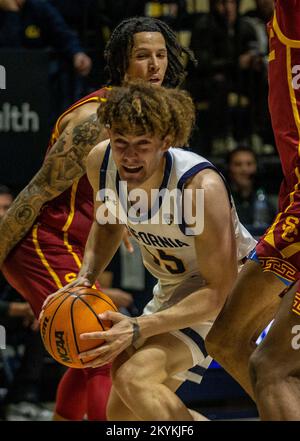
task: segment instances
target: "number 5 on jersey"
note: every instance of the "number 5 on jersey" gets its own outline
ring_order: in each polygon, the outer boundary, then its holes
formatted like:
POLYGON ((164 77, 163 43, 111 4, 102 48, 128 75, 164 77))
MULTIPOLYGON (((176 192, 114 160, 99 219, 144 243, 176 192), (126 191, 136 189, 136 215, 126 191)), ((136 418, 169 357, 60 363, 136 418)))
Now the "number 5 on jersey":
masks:
POLYGON ((182 261, 176 257, 175 256, 166 254, 163 250, 159 249, 157 251, 159 257, 158 257, 146 247, 144 247, 152 257, 155 263, 156 264, 163 268, 167 269, 171 274, 180 274, 185 272, 186 270, 182 261))

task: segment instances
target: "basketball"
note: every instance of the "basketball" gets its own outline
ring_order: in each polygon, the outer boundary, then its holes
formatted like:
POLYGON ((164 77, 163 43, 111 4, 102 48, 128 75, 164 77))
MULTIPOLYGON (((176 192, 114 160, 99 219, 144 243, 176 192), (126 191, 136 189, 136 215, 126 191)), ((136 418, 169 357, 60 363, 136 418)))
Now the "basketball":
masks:
MULTIPOLYGON (((78 358, 78 354, 84 351, 90 350, 104 343, 104 340, 80 340, 80 334, 90 332, 103 331, 108 330, 111 326, 111 322, 101 320, 97 315, 107 310, 116 311, 118 310, 110 298, 98 290, 92 288, 82 287, 74 287, 62 293, 49 301, 42 315, 40 322, 40 330, 43 342, 46 349, 53 358, 60 363, 69 367, 76 368, 84 368, 83 361, 78 358)), ((90 359, 86 358, 84 362, 93 360, 92 356, 90 359)))

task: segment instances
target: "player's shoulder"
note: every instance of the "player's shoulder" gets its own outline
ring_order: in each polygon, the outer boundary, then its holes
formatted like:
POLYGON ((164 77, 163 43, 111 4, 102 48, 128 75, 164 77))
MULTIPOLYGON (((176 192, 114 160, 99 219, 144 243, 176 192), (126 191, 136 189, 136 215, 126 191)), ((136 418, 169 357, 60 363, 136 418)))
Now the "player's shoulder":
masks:
POLYGON ((186 195, 187 199, 191 199, 192 204, 196 207, 199 201, 199 194, 198 190, 202 191, 202 195, 204 206, 204 213, 206 225, 204 230, 209 233, 212 232, 216 225, 222 225, 225 219, 228 220, 231 212, 231 205, 230 194, 222 177, 216 169, 206 168, 194 175, 189 182, 185 189, 189 189, 193 190, 186 195))
POLYGON ((101 142, 94 147, 90 152, 87 157, 86 167, 88 178, 91 184, 95 191, 99 189, 99 171, 101 168, 106 150, 109 143, 108 139, 101 142))
POLYGON ((106 101, 108 95, 111 89, 110 87, 104 87, 82 98, 78 101, 71 105, 60 117, 58 121, 59 126, 62 131, 69 123, 76 123, 79 121, 87 119, 88 117, 96 114, 98 108, 101 103, 106 101))
POLYGON ((101 166, 109 143, 109 139, 107 139, 97 144, 90 152, 87 157, 87 168, 98 169, 100 165, 101 166))
POLYGON ((187 183, 186 188, 203 189, 207 191, 213 192, 217 192, 221 190, 225 189, 224 181, 221 176, 216 169, 210 168, 205 168, 197 173, 191 177, 187 183))
POLYGON ((64 130, 69 124, 75 125, 82 121, 87 120, 90 116, 91 118, 95 117, 96 119, 97 111, 97 110, 99 106, 99 102, 95 101, 91 101, 84 103, 79 106, 72 109, 66 114, 62 116, 62 117, 59 124, 60 126, 60 130, 64 130))
POLYGON ((179 180, 184 179, 184 188, 202 188, 206 189, 217 190, 220 188, 226 188, 225 181, 216 167, 208 160, 204 157, 196 153, 182 149, 177 148, 169 149, 175 161, 175 167, 180 177, 179 180), (185 176, 191 176, 187 178, 187 180, 185 176), (199 171, 194 172, 195 169, 199 171))

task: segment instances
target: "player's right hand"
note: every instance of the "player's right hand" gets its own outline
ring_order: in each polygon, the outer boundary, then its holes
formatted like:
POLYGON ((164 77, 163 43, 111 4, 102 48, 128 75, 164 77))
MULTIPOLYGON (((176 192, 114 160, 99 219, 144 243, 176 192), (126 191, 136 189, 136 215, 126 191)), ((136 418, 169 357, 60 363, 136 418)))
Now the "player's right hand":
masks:
POLYGON ((48 296, 43 303, 39 317, 39 321, 41 320, 42 316, 47 305, 50 301, 50 300, 64 292, 66 292, 71 288, 78 287, 76 286, 92 287, 94 283, 94 282, 90 281, 88 277, 89 276, 84 275, 80 276, 80 274, 78 277, 68 284, 64 286, 54 293, 48 296))

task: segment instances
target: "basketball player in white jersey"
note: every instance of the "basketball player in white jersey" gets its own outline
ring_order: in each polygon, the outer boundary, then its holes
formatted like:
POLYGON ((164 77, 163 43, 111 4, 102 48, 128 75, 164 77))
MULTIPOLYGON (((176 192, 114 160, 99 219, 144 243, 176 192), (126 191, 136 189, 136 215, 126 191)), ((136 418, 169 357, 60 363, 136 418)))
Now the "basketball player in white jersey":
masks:
POLYGON ((88 238, 82 268, 76 281, 67 286, 93 285, 99 273, 103 271, 118 248, 126 226, 140 246, 145 266, 159 280, 153 291, 153 298, 147 305, 142 316, 133 319, 118 313, 106 312, 99 318, 111 320, 114 324, 109 331, 81 334, 82 339, 104 339, 106 344, 79 355, 83 360, 91 355, 97 358, 86 366, 95 367, 113 361, 113 386, 107 411, 109 420, 193 420, 192 416, 182 401, 176 396, 175 391, 184 380, 188 379, 199 383, 211 360, 205 349, 204 340, 214 320, 220 311, 236 278, 239 264, 255 245, 255 241, 239 222, 229 193, 222 177, 211 163, 196 154, 171 146, 186 145, 194 119, 194 109, 192 101, 186 93, 173 89, 161 89, 140 81, 120 88, 113 88, 105 106, 99 107, 98 118, 108 129, 110 140, 99 144, 89 153, 86 170, 95 194, 95 219, 88 238), (168 195, 172 190, 187 195, 183 211, 182 202, 168 204, 168 195), (187 206, 192 206, 197 215, 194 225, 186 225, 187 206), (138 209, 128 202, 133 192, 142 191, 145 196, 139 199, 138 209), (151 197, 155 188, 165 194, 160 198, 151 197), (196 190, 204 190, 204 210, 201 206, 201 196, 196 190), (200 203, 201 212, 197 211, 200 203))

